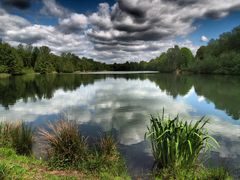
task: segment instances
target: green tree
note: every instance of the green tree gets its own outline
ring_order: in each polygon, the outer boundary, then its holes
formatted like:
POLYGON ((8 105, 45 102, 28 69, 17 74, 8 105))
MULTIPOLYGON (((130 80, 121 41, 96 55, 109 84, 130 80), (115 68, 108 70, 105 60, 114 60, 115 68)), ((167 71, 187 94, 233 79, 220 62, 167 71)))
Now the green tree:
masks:
POLYGON ((38 55, 36 61, 34 69, 35 71, 41 73, 41 74, 50 73, 54 71, 54 67, 51 61, 50 50, 48 47, 44 46, 43 46, 41 47, 40 47, 38 55))
POLYGON ((22 73, 23 63, 19 57, 15 49, 10 46, 9 44, 5 43, 1 43, 0 46, 0 65, 4 68, 4 72, 8 71, 6 72, 13 74, 20 74, 22 73), (6 67, 8 67, 7 69, 6 71, 6 67))

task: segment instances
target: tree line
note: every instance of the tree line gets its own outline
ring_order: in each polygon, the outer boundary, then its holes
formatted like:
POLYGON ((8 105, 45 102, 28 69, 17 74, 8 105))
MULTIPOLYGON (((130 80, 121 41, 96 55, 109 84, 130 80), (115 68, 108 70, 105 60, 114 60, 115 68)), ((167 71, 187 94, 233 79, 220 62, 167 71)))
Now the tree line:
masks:
POLYGON ((25 46, 21 44, 16 47, 13 47, 6 43, 0 43, 0 73, 7 73, 16 75, 21 74, 26 74, 32 72, 36 72, 44 74, 54 72, 70 73, 76 71, 97 71, 108 70, 108 65, 104 63, 94 61, 93 59, 89 59, 84 57, 80 58, 72 53, 63 53, 59 56, 52 53, 49 47, 45 46, 39 47, 34 47, 30 45, 25 45, 25 46))
POLYGON ((20 44, 18 47, 13 47, 6 43, 0 43, 0 73, 19 74, 25 74, 31 72, 47 73, 56 72, 70 73, 76 71, 102 71, 106 70, 117 71, 139 71, 152 70, 162 72, 187 72, 198 73, 221 74, 240 74, 240 25, 230 32, 224 33, 218 39, 210 41, 207 46, 201 46, 197 51, 195 57, 192 53, 191 50, 186 47, 181 48, 177 45, 164 52, 158 57, 149 61, 131 62, 108 64, 99 62, 83 57, 81 58, 72 53, 62 53, 60 56, 53 54, 49 48, 45 46, 39 47, 33 47, 29 45, 24 46, 20 44))

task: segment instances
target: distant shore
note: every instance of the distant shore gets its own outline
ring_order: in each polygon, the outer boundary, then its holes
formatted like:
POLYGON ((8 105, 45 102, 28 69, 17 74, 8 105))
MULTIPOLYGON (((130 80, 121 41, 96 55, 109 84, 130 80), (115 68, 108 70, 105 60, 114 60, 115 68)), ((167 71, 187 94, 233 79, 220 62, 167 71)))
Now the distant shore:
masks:
POLYGON ((76 74, 147 74, 145 73, 151 74, 160 73, 157 71, 107 71, 91 72, 83 72, 77 71, 73 73, 76 74))

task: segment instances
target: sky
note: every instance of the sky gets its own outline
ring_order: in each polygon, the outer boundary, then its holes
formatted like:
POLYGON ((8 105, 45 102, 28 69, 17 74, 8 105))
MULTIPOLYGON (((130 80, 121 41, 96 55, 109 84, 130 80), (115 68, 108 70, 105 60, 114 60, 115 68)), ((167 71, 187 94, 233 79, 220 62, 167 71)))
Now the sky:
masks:
POLYGON ((175 45, 184 46, 190 48, 194 54, 201 45, 206 45, 210 39, 214 39, 218 38, 220 34, 231 30, 235 27, 240 25, 240 0, 138 0, 90 0, 86 1, 80 0, 0 0, 0 38, 4 41, 16 46, 20 43, 25 44, 30 44, 34 46, 47 46, 56 54, 60 54, 63 52, 70 52, 82 57, 82 56, 92 58, 96 60, 108 63, 131 61, 149 60, 158 56, 163 52, 175 45))

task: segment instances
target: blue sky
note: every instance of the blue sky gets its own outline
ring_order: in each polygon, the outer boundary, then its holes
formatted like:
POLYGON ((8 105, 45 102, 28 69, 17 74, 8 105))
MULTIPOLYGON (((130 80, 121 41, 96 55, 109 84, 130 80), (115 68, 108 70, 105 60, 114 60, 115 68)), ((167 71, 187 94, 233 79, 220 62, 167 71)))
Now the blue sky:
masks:
POLYGON ((202 45, 206 45, 210 39, 216 39, 220 34, 231 30, 240 24, 240 0, 177 0, 173 1, 163 0, 106 0, 108 1, 97 0, 86 1, 78 0, 0 0, 0 23, 3 25, 0 28, 0 37, 5 41, 11 44, 16 45, 20 43, 36 46, 46 45, 50 47, 53 53, 70 52, 74 53, 80 56, 85 56, 106 62, 121 62, 126 60, 131 61, 149 60, 160 55, 160 53, 175 45, 184 46, 189 47, 194 53, 202 45))
POLYGON ((201 36, 204 35, 210 39, 214 39, 218 38, 220 34, 231 31, 234 27, 236 27, 240 25, 240 11, 236 11, 232 12, 227 16, 223 18, 217 19, 204 19, 196 20, 195 24, 198 28, 194 32, 189 35, 189 39, 191 40, 198 45, 205 45, 206 43, 207 42, 202 42, 200 39, 201 36))

